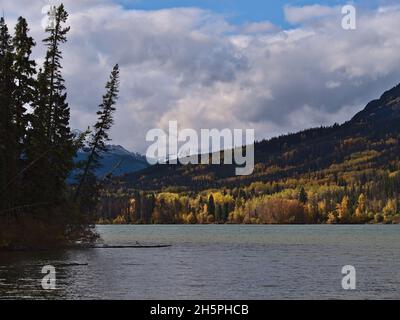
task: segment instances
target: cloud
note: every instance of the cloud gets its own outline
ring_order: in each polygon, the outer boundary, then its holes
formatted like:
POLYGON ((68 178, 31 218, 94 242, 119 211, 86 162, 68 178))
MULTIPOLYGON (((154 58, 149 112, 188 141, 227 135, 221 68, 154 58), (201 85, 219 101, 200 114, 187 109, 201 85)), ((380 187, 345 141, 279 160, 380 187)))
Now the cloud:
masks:
POLYGON ((270 32, 276 32, 280 30, 277 26, 268 21, 264 21, 262 22, 246 23, 239 31, 244 34, 256 34, 270 32))
MULTIPOLYGON (((117 61, 121 66, 121 90, 112 134, 113 142, 144 153, 148 145, 144 138, 150 128, 168 128, 168 120, 177 120, 181 128, 254 128, 259 139, 314 126, 326 125, 347 120, 370 100, 400 81, 400 34, 400 11, 396 8, 360 12, 357 31, 346 31, 341 28, 341 13, 334 8, 315 6, 298 8, 286 7, 285 12, 289 21, 299 25, 295 28, 283 30, 267 21, 240 25, 229 24, 220 14, 195 8, 179 8, 151 11, 129 10, 108 0, 87 0, 83 1, 65 0, 65 4, 70 14, 71 30, 68 43, 63 46, 64 58, 64 72, 72 114, 72 127, 84 129, 95 121, 95 113, 111 68, 117 61)), ((48 2, 17 0, 1 3, 11 24, 19 14, 27 17, 36 40, 45 37, 40 22, 43 17, 41 7, 48 2)), ((43 56, 43 49, 39 45, 34 55, 43 56)))
POLYGON ((289 23, 293 24, 297 24, 309 21, 310 20, 318 18, 325 18, 325 17, 337 15, 340 11, 339 7, 334 7, 324 6, 316 4, 317 5, 311 5, 299 7, 287 5, 284 8, 284 12, 285 18, 289 23))

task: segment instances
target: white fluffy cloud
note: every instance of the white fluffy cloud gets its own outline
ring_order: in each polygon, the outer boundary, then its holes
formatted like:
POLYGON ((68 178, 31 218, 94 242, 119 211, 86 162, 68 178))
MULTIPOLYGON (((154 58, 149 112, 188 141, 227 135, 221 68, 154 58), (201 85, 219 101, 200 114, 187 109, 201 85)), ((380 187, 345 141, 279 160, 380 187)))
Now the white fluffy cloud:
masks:
POLYGON ((320 5, 315 5, 310 5, 306 6, 298 7, 287 5, 284 7, 284 11, 285 17, 287 21, 293 24, 303 23, 316 18, 321 18, 331 16, 338 16, 338 13, 340 13, 340 7, 332 7, 320 5))
MULTIPOLYGON (((348 119, 367 102, 400 81, 400 16, 400 11, 395 7, 383 10, 359 12, 357 31, 346 31, 341 28, 340 9, 318 6, 285 8, 286 19, 298 26, 289 30, 283 30, 267 22, 232 25, 219 14, 194 8, 182 8, 153 11, 127 10, 107 0, 64 0, 66 7, 70 13, 71 30, 68 43, 64 47, 64 73, 67 83, 72 114, 72 126, 82 129, 93 123, 97 106, 100 101, 104 85, 113 64, 119 62, 121 67, 121 94, 112 135, 114 141, 136 151, 145 152, 147 145, 145 138, 148 129, 156 127, 166 128, 169 120, 177 120, 182 128, 255 128, 258 139, 317 125, 341 122, 348 119)), ((12 2, 0 0, 10 23, 19 15, 27 17, 36 40, 44 37, 40 22, 43 17, 41 9, 48 1, 17 0, 12 2)), ((41 55, 39 48, 35 53, 41 55)))

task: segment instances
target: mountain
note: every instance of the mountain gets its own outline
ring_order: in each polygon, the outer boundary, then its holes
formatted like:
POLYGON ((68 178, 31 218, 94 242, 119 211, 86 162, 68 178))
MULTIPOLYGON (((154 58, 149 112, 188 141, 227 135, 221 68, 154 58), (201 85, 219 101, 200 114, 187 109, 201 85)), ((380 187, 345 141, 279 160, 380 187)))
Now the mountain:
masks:
POLYGON ((130 223, 205 224, 209 223, 328 224, 400 223, 400 85, 382 94, 379 99, 369 102, 366 107, 347 122, 327 127, 314 128, 255 143, 255 170, 250 176, 235 176, 236 165, 156 165, 126 175, 102 195, 99 211, 99 223, 130 223))
MULTIPOLYGON (((100 167, 97 169, 96 174, 99 177, 103 177, 110 173, 114 176, 122 176, 125 174, 130 173, 141 170, 149 166, 147 162, 145 157, 137 153, 133 153, 125 149, 119 145, 107 145, 107 152, 101 154, 102 158, 100 161, 100 167)), ((86 159, 88 155, 88 150, 84 148, 78 152, 77 156, 74 160, 79 161, 86 159)))
POLYGON ((344 124, 310 129, 296 133, 256 142, 255 147, 255 170, 251 176, 235 176, 234 165, 156 165, 126 176, 126 183, 133 187, 148 190, 161 190, 174 187, 180 190, 204 190, 212 188, 230 188, 249 185, 254 182, 278 182, 284 179, 312 179, 319 181, 332 178, 336 181, 347 181, 350 175, 357 177, 367 174, 369 169, 392 171, 396 171, 400 152, 399 144, 400 120, 400 84, 385 93, 378 99, 370 102, 365 108, 344 124))

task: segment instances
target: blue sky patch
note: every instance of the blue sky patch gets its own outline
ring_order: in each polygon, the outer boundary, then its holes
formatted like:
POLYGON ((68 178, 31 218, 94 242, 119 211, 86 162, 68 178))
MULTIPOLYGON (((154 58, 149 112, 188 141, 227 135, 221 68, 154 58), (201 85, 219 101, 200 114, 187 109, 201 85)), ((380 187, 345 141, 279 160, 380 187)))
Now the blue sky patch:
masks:
POLYGON ((370 8, 375 8, 381 5, 385 5, 396 4, 396 1, 390 0, 357 0, 353 1, 333 0, 320 1, 314 0, 294 0, 290 1, 286 0, 116 0, 125 7, 129 9, 152 10, 180 7, 194 7, 209 10, 224 15, 229 22, 239 24, 249 22, 258 22, 267 20, 282 27, 286 27, 290 25, 285 20, 283 9, 285 5, 298 6, 312 5, 314 4, 330 6, 349 4, 355 4, 359 6, 370 8))

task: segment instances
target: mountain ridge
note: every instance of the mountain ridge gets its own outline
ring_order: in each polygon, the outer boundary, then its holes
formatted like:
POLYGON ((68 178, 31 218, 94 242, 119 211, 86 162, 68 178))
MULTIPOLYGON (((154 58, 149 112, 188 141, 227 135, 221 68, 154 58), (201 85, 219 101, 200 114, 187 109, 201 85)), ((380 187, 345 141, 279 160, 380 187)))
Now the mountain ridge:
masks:
MULTIPOLYGON (((126 149, 120 145, 111 145, 106 145, 107 151, 99 153, 102 157, 100 160, 100 165, 95 174, 99 177, 103 177, 111 173, 115 177, 123 176, 123 175, 141 170, 149 166, 147 162, 146 157, 138 153, 131 152, 126 149)), ((76 162, 84 160, 87 158, 89 150, 87 148, 83 148, 79 150, 75 159, 76 162)))
MULTIPOLYGON (((355 115, 348 121, 340 125, 336 124, 329 127, 313 128, 294 133, 256 142, 255 147, 255 170, 252 175, 245 177, 234 177, 234 165, 190 165, 186 166, 178 165, 156 165, 137 172, 128 174, 126 178, 128 185, 146 189, 159 190, 171 187, 189 188, 196 190, 211 188, 216 188, 234 183, 245 185, 257 180, 265 181, 295 175, 301 175, 308 171, 316 171, 328 168, 333 164, 342 162, 354 152, 367 152, 370 148, 368 144, 388 136, 397 137, 400 131, 399 125, 400 117, 400 84, 383 93, 380 98, 369 102, 366 107, 355 115), (359 142, 348 148, 342 148, 342 142, 351 139, 359 142)), ((395 158, 395 154, 390 154, 389 158, 395 158)))

